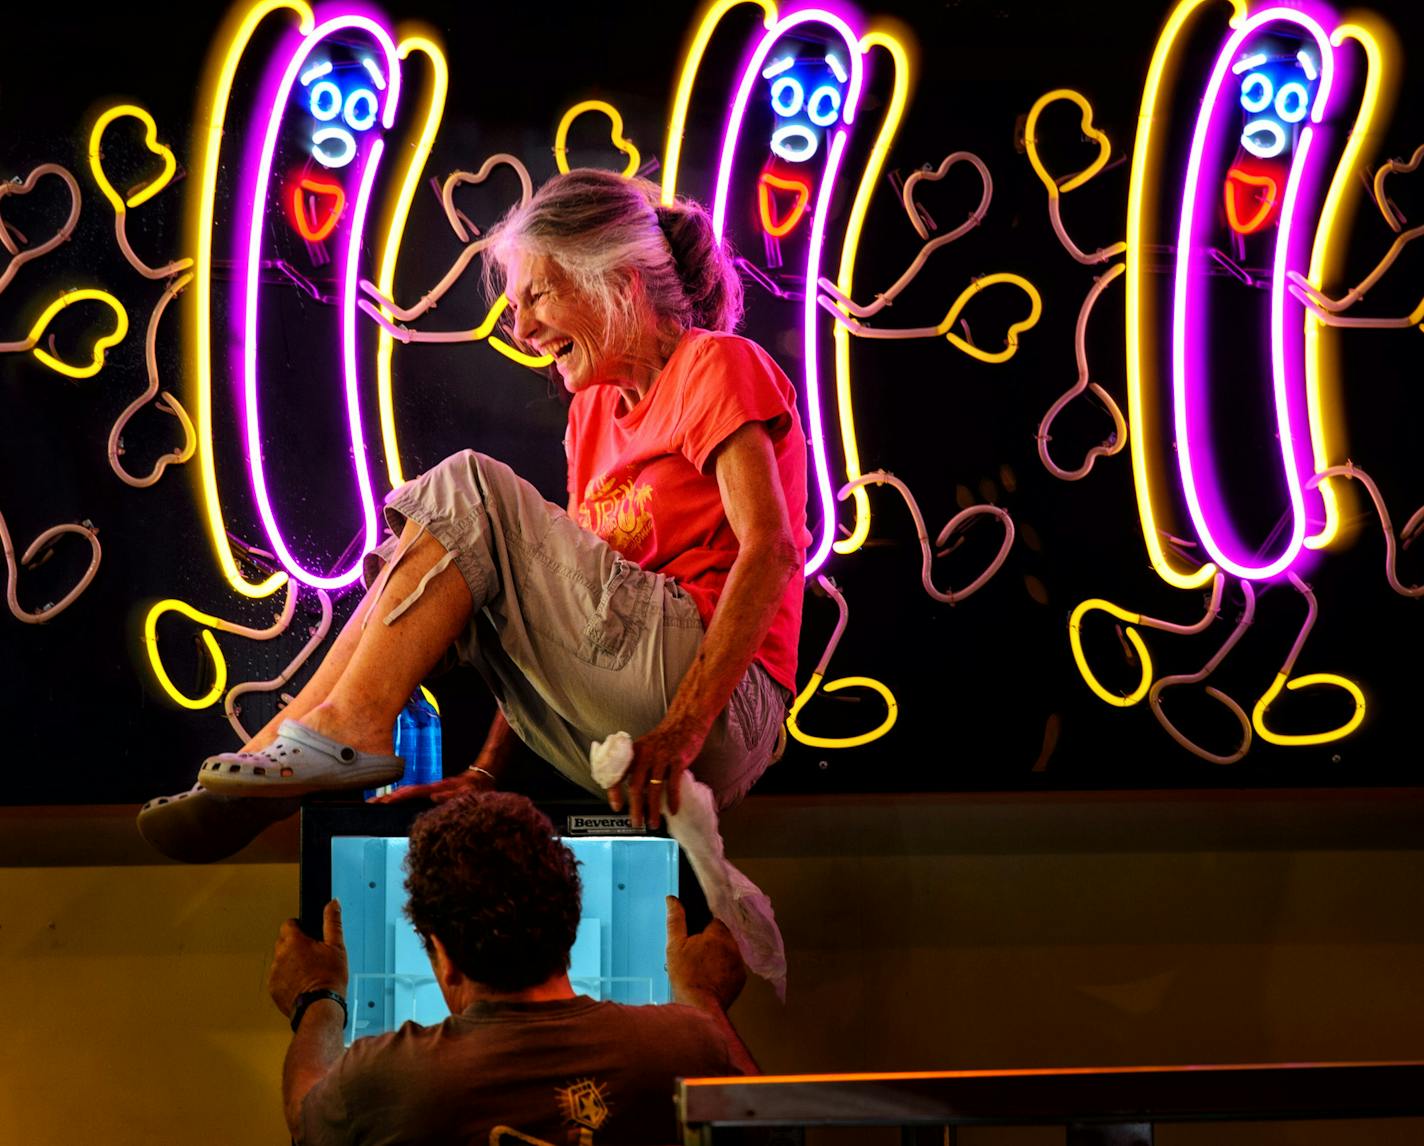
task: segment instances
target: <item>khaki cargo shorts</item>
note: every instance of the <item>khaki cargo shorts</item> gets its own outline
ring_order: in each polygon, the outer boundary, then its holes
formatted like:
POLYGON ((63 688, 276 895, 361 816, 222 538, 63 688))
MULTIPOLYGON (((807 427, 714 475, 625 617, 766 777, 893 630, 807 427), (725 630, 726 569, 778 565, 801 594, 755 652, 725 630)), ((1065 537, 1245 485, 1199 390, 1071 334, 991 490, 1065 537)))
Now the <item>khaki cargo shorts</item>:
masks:
MULTIPOLYGON (((470 588, 475 607, 470 625, 452 647, 446 661, 473 665, 488 683, 513 731, 535 752, 584 789, 603 794, 589 773, 590 744, 622 729, 637 738, 660 722, 705 635, 695 603, 673 580, 626 561, 602 539, 578 525, 505 464, 469 450, 449 458, 387 496, 383 515, 393 535, 366 557, 366 584, 372 586, 394 555, 406 519, 415 522, 438 541, 448 554, 409 597, 393 606, 382 601, 375 615, 391 626, 418 603, 426 581, 453 562, 470 588)), ((713 790, 721 810, 740 799, 770 763, 790 698, 789 693, 754 663, 717 720, 691 772, 713 790)))

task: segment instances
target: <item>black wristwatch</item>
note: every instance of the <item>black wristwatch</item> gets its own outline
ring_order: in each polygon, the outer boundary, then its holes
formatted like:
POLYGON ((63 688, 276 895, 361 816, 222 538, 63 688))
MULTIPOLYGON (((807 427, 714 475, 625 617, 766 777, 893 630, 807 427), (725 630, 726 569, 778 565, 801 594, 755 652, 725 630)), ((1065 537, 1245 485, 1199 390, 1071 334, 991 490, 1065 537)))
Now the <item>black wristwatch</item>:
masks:
POLYGON ((328 989, 315 989, 303 992, 295 999, 291 1016, 291 1030, 296 1032, 307 1010, 313 1003, 325 999, 333 1000, 341 1007, 343 1014, 343 1028, 348 1020, 349 1013, 346 999, 338 992, 328 989))

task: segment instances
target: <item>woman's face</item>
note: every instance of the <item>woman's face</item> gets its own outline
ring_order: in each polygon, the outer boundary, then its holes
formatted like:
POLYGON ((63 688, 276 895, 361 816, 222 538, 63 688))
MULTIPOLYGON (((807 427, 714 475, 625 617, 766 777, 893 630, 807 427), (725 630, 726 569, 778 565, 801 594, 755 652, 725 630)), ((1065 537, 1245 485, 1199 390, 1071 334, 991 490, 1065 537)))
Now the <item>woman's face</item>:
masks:
POLYGON ((573 394, 598 383, 615 382, 602 341, 604 325, 600 314, 575 290, 558 264, 547 257, 516 252, 507 265, 505 292, 514 321, 513 334, 535 353, 551 355, 567 389, 573 394))

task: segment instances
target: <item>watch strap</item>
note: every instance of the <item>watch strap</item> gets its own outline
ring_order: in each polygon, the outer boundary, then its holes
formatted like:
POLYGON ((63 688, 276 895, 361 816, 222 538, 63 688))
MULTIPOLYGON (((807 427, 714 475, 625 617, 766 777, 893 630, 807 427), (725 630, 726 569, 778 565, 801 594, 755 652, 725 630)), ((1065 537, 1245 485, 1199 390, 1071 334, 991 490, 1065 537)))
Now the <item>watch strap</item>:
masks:
POLYGON ((333 1000, 342 1008, 344 1028, 349 1016, 347 1001, 340 993, 330 989, 313 989, 301 993, 295 999, 291 1016, 291 1030, 296 1032, 307 1010, 313 1003, 325 999, 333 1000))

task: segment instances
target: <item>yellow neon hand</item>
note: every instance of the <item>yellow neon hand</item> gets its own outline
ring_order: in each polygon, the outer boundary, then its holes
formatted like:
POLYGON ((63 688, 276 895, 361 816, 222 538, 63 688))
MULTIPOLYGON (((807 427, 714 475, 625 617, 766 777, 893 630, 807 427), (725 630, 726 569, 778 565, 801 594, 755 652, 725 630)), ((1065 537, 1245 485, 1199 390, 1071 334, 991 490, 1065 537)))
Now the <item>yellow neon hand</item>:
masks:
POLYGON ((1069 627, 1070 644, 1075 662, 1083 678, 1095 695, 1109 704, 1120 707, 1128 707, 1139 703, 1147 694, 1151 685, 1153 669, 1150 654, 1133 624, 1141 622, 1141 615, 1129 612, 1103 599, 1088 599, 1079 604, 1070 616, 1069 627), (1141 664, 1141 677, 1138 685, 1129 694, 1121 695, 1110 693, 1097 679, 1088 664, 1081 645, 1081 627, 1084 616, 1095 610, 1101 610, 1127 623, 1125 635, 1136 652, 1141 664))
POLYGON ((829 693, 856 686, 865 687, 877 693, 886 704, 887 715, 880 725, 869 732, 855 736, 840 738, 826 738, 805 733, 798 726, 797 717, 806 704, 822 685, 822 675, 814 672, 806 686, 794 701, 788 715, 786 726, 789 734, 798 741, 812 747, 831 748, 849 748, 872 742, 888 733, 898 719, 898 704, 890 690, 880 682, 867 677, 857 676, 840 678, 824 684, 823 691, 829 693))
POLYGON ((291 582, 285 582, 287 589, 283 610, 270 627, 260 630, 237 624, 200 611, 180 600, 168 599, 159 602, 150 609, 144 620, 143 640, 149 661, 159 685, 167 695, 184 708, 196 710, 211 706, 222 696, 228 678, 226 661, 209 627, 201 630, 201 638, 214 667, 214 682, 209 691, 196 698, 185 695, 175 686, 164 668, 158 648, 156 628, 159 618, 169 612, 177 612, 202 625, 256 640, 269 640, 285 632, 294 614, 298 595, 291 582))
POLYGON ((100 116, 91 132, 89 147, 89 161, 95 180, 101 191, 120 214, 128 208, 136 208, 157 194, 171 181, 176 170, 176 159, 171 149, 157 141, 157 129, 155 121, 147 111, 135 105, 125 104, 109 109, 100 116), (145 127, 145 147, 162 160, 162 170, 157 176, 124 199, 113 187, 103 168, 102 159, 102 137, 110 124, 120 118, 137 118, 145 127))
POLYGON ((561 173, 566 174, 570 171, 567 159, 567 138, 571 123, 581 115, 588 112, 600 112, 609 118, 611 126, 610 134, 612 143, 617 150, 628 157, 628 162, 621 174, 626 179, 635 174, 641 164, 641 156, 635 145, 623 136, 623 122, 621 114, 612 104, 599 100, 587 100, 574 105, 565 113, 558 126, 554 150, 557 168, 561 173))
POLYGON ((1256 732, 1262 739, 1277 745, 1296 746, 1328 743, 1346 737, 1358 727, 1364 718, 1366 705, 1362 690, 1353 682, 1337 674, 1325 673, 1308 674, 1291 680, 1286 672, 1280 672, 1266 692, 1257 702, 1252 712, 1252 722, 1256 732), (1350 694, 1355 704, 1354 712, 1346 722, 1337 728, 1316 733, 1298 734, 1287 734, 1275 732, 1266 726, 1265 717, 1271 705, 1281 693, 1283 687, 1292 691, 1313 686, 1337 687, 1350 694))
POLYGON ((128 330, 128 317, 125 309, 114 296, 105 291, 92 289, 83 289, 65 293, 48 306, 31 328, 27 336, 33 355, 43 364, 61 374, 77 379, 92 377, 102 369, 107 349, 122 341, 128 330), (115 327, 110 333, 101 337, 94 343, 91 362, 84 366, 75 366, 67 363, 40 347, 38 343, 53 317, 67 307, 82 301, 98 301, 108 307, 115 315, 115 327))
POLYGON ((1025 126, 1025 147, 1029 161, 1034 171, 1046 187, 1051 198, 1078 188, 1093 178, 1106 164, 1110 154, 1110 143, 1106 134, 1093 126, 1092 108, 1086 98, 1072 89, 1055 89, 1040 97, 1031 108, 1025 126), (1098 156, 1089 166, 1071 175, 1057 179, 1047 171, 1039 156, 1036 134, 1038 120, 1043 110, 1050 104, 1062 101, 1074 102, 1081 111, 1080 127, 1084 135, 1098 144, 1098 156))
POLYGON ((944 336, 960 350, 986 363, 1001 363, 1014 356, 1018 347, 1018 336, 1022 331, 1032 328, 1039 320, 1042 310, 1041 296, 1032 283, 1018 275, 1009 273, 996 273, 977 279, 958 296, 945 318, 936 329, 936 333, 944 336), (986 352, 954 333, 952 329, 964 308, 973 297, 986 288, 999 284, 1016 286, 1029 298, 1030 314, 1021 321, 1011 324, 1005 336, 1005 349, 998 352, 986 352))

